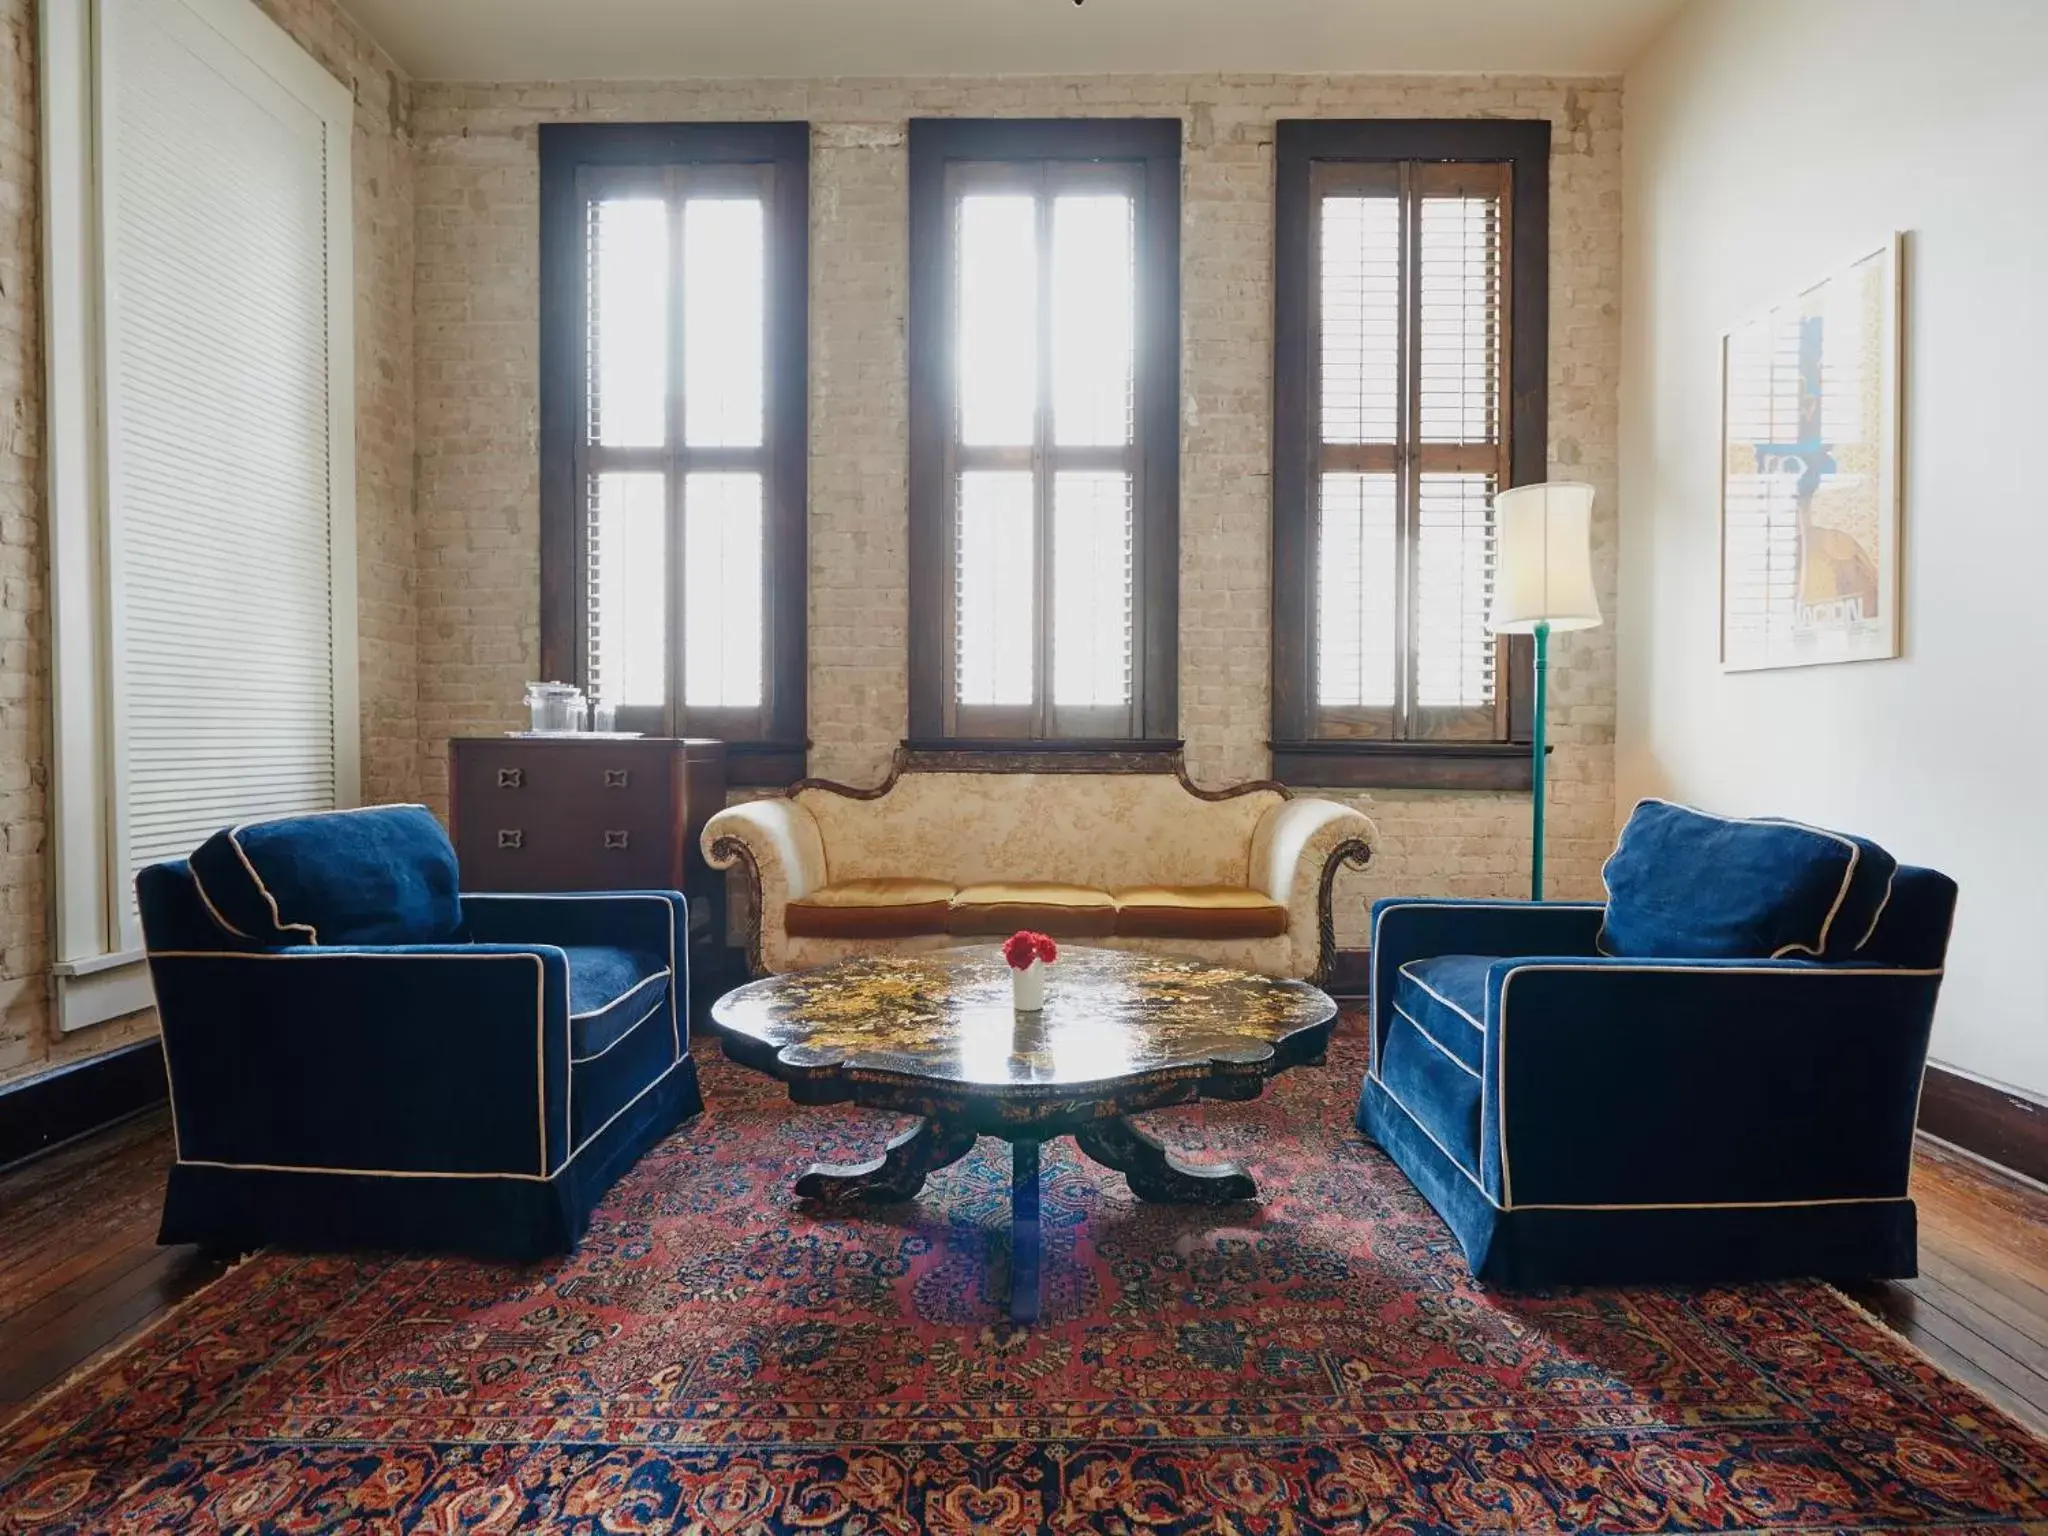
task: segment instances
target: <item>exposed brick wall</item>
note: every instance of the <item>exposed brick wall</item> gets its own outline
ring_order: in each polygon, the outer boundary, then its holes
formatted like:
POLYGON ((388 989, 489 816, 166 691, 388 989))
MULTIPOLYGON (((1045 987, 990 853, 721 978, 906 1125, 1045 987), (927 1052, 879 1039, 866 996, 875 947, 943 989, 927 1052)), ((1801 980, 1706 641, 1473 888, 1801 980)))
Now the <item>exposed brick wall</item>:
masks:
POLYGON ((36 111, 35 12, 32 0, 4 0, 0 7, 0 192, 0 1077, 46 1055, 44 979, 47 939, 45 856, 48 756, 47 543, 43 523, 38 189, 36 111))
MULTIPOLYGON (((537 666, 537 124, 546 121, 807 118, 812 124, 810 728, 813 772, 855 782, 879 777, 906 719, 906 119, 915 115, 1178 115, 1185 121, 1181 718, 1193 774, 1213 784, 1265 775, 1269 716, 1272 121, 1283 116, 1546 116, 1552 123, 1551 472, 1597 486, 1596 556, 1604 609, 1613 614, 1621 218, 1619 82, 1447 77, 1177 76, 420 86, 416 99, 419 336, 421 789, 445 810, 445 740, 452 732, 517 723, 521 686, 537 666)), ((1340 940, 1363 944, 1367 899, 1390 891, 1501 895, 1527 887, 1527 796, 1388 793, 1353 797, 1379 820, 1386 844, 1377 867, 1340 885, 1340 940)), ((1606 628, 1559 638, 1554 653, 1551 867, 1554 893, 1593 893, 1612 831, 1613 635, 1606 628)))
MULTIPOLYGON (((49 904, 47 833, 50 715, 47 597, 48 550, 44 500, 36 19, 34 0, 0 0, 0 360, 0 1083, 152 1034, 154 1015, 147 1013, 62 1036, 55 1031, 48 1008, 49 904)), ((383 51, 328 0, 257 0, 261 6, 355 93, 356 107, 352 152, 356 317, 358 535, 364 794, 375 799, 418 798, 417 615, 414 586, 412 154, 408 134, 409 86, 383 51)))
MULTIPOLYGON (((355 93, 359 551, 365 796, 446 801, 445 744, 450 733, 516 722, 521 686, 537 666, 537 122, 558 120, 807 118, 813 123, 811 720, 814 771, 851 781, 878 777, 905 725, 907 589, 905 500, 906 118, 924 114, 1179 115, 1185 123, 1181 721, 1195 775, 1218 784, 1264 774, 1268 708, 1272 126, 1278 116, 1544 115, 1554 123, 1551 468, 1599 487, 1596 541, 1602 596, 1612 612, 1620 232, 1620 88, 1609 80, 1242 76, 414 87, 330 0, 258 0, 355 93)), ((55 1040, 48 1024, 45 844, 48 714, 33 0, 0 3, 0 478, 0 1081, 148 1032, 146 1016, 55 1040)), ((1525 796, 1384 794, 1354 797, 1379 819, 1386 842, 1376 869, 1340 887, 1340 938, 1363 943, 1365 899, 1382 891, 1515 892, 1527 875, 1525 796)), ((1605 629, 1560 639, 1554 683, 1552 865, 1558 892, 1592 892, 1612 828, 1613 636, 1605 629)))

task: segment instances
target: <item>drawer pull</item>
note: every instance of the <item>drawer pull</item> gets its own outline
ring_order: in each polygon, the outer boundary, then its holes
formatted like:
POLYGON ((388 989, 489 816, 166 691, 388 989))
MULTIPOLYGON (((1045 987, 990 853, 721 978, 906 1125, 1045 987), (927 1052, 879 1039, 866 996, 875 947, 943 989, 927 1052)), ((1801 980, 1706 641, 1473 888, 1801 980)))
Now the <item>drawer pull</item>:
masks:
POLYGON ((609 788, 625 788, 630 786, 630 770, 623 768, 606 768, 604 772, 604 787, 609 788))
POLYGON ((629 832, 625 830, 608 830, 603 832, 603 847, 607 850, 622 850, 629 848, 629 832))
POLYGON ((515 850, 523 848, 523 829, 499 829, 497 833, 497 848, 515 850))
POLYGON ((504 789, 515 789, 523 787, 524 773, 522 768, 514 767, 501 767, 496 770, 497 787, 504 789))

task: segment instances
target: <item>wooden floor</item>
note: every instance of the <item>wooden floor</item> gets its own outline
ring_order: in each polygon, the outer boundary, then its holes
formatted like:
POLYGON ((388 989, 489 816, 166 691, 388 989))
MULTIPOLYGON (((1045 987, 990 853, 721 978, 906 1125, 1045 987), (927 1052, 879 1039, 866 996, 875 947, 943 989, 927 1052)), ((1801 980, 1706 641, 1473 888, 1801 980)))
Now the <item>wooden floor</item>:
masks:
POLYGON ((1922 1139, 1912 1188, 1920 1223, 1920 1276, 1914 1280, 1845 1288, 1849 1294, 1888 1323, 1951 1374, 1969 1382, 2017 1418, 2048 1435, 2048 1192, 1992 1172, 1986 1165, 1922 1139))
POLYGON ((58 1149, 0 1175, 0 1419, 96 1354, 141 1329, 226 1268, 187 1247, 159 1248, 154 1239, 171 1151, 168 1111, 159 1109, 58 1149))
MULTIPOLYGON (((223 1271, 223 1265, 188 1248, 158 1248, 154 1238, 170 1144, 167 1115, 159 1109, 0 1175, 0 1420, 88 1360, 138 1331, 223 1271)), ((2048 1193, 2003 1177, 1960 1155, 1923 1143, 1914 1186, 1921 1223, 1921 1276, 1913 1281, 1854 1287, 1851 1294, 1956 1376, 1970 1382, 2017 1417, 2048 1434, 2048 1193)))

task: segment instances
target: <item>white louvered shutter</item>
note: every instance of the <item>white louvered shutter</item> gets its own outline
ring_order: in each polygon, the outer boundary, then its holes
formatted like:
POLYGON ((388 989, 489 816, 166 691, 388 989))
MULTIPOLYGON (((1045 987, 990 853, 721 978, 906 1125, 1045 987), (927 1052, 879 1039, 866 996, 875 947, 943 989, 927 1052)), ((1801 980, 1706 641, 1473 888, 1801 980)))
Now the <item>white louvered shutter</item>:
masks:
POLYGON ((1479 185, 1436 190, 1424 185, 1417 200, 1415 390, 1418 421, 1414 635, 1415 701, 1420 714, 1490 713, 1495 701, 1495 638, 1489 626, 1495 553, 1491 500, 1500 482, 1504 302, 1500 176, 1475 175, 1479 185), (1432 449, 1445 454, 1443 463, 1432 464, 1432 449))
POLYGON ((954 389, 950 454, 954 503, 950 730, 966 736, 1121 736, 1134 734, 1135 530, 1139 461, 1135 437, 1138 187, 1130 169, 1111 165, 1018 162, 954 168, 950 196, 954 259, 951 315, 954 389))
POLYGON ((585 679, 596 700, 650 716, 666 707, 672 692, 688 727, 706 734, 756 736, 768 698, 768 535, 770 447, 767 428, 768 210, 773 174, 764 167, 679 166, 658 170, 636 167, 588 179, 583 190, 587 287, 583 300, 588 412, 579 453, 586 478, 585 679))
POLYGON ((1497 674, 1498 643, 1489 626, 1495 555, 1491 500, 1505 473, 1506 251, 1505 173, 1498 165, 1372 163, 1320 167, 1316 187, 1315 293, 1317 426, 1315 695, 1319 734, 1341 737, 1490 737, 1504 725, 1497 674))
POLYGON ((109 566, 116 876, 124 942, 136 943, 130 888, 141 865, 184 855, 220 826, 255 818, 330 808, 354 797, 353 596, 352 482, 335 468, 351 402, 337 399, 331 304, 334 230, 350 213, 329 208, 333 154, 347 152, 329 122, 220 32, 182 0, 107 0, 102 114, 109 566))

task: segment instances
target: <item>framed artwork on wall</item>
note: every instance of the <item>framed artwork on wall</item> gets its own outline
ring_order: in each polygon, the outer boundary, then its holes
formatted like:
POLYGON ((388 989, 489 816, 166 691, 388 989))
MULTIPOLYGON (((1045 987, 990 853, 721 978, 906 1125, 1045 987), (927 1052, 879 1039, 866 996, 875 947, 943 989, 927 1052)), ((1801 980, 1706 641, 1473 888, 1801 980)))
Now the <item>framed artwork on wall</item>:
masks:
POLYGON ((1720 536, 1720 657, 1725 670, 1750 670, 1890 658, 1900 655, 1899 601, 1902 276, 1903 236, 1897 235, 1727 332, 1722 341, 1720 536))

